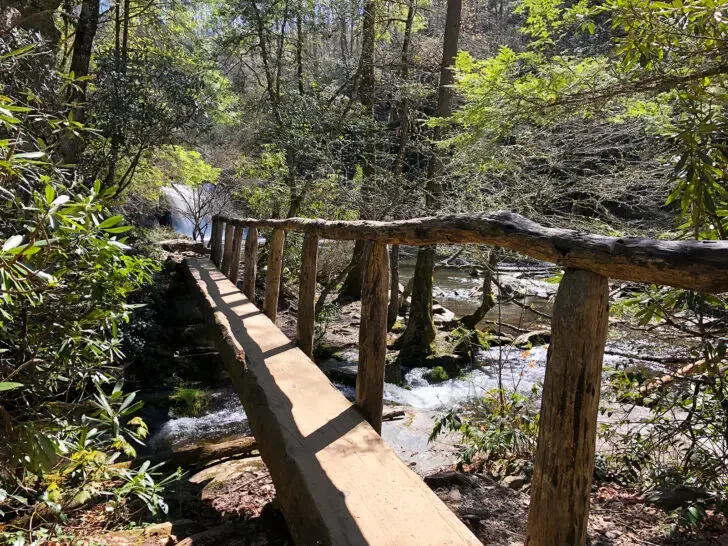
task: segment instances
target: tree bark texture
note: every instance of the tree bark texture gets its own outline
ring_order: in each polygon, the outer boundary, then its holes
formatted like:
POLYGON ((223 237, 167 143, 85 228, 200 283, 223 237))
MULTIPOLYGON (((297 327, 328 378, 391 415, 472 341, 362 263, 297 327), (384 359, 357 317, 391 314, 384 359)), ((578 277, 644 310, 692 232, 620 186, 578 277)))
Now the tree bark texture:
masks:
POLYGON ((298 347, 310 358, 313 353, 313 348, 315 324, 315 294, 317 270, 318 235, 309 233, 304 237, 300 276, 297 329, 298 347))
POLYGON ((436 331, 432 316, 432 295, 433 281, 432 272, 434 268, 435 246, 428 246, 420 249, 418 253, 415 268, 410 310, 406 328, 402 335, 397 341, 395 347, 400 350, 399 357, 400 362, 415 362, 423 360, 433 352, 432 344, 436 335, 436 331))
POLYGON ((211 258, 214 264, 218 267, 220 267, 223 248, 222 240, 225 222, 219 219, 213 219, 213 226, 210 243, 211 247, 211 258))
POLYGON ((235 226, 231 223, 226 223, 224 232, 225 236, 223 248, 222 261, 219 269, 227 276, 229 277, 229 272, 233 251, 233 242, 235 226))
POLYGON ((580 546, 585 544, 597 430, 597 418, 601 380, 602 363, 608 324, 608 280, 600 275, 583 270, 567 269, 558 289, 553 312, 551 342, 549 346, 543 392, 537 451, 535 459, 526 540, 527 546, 580 546))
POLYGON ((370 243, 372 247, 366 262, 366 272, 362 295, 362 305, 359 344, 360 355, 359 359, 356 390, 356 405, 377 433, 381 434, 383 403, 384 373, 387 347, 386 342, 387 333, 386 324, 388 297, 389 261, 386 244, 370 243))
POLYGON ((266 285, 263 310, 265 315, 269 317, 271 321, 275 322, 277 314, 278 296, 279 296, 283 257, 283 251, 285 239, 285 232, 282 230, 274 230, 270 243, 267 270, 266 285))
POLYGON ((243 226, 235 226, 232 242, 232 252, 231 261, 229 265, 228 275, 227 275, 233 284, 237 284, 240 266, 240 259, 244 228, 243 226))
POLYGON ((486 314, 492 309, 495 303, 495 299, 493 293, 493 278, 496 274, 496 270, 498 262, 497 254, 495 249, 491 249, 488 253, 488 258, 483 281, 483 296, 480 306, 472 314, 464 316, 459 321, 462 326, 470 330, 474 330, 478 324, 484 319, 486 314))
POLYGON ((476 243, 501 247, 565 267, 588 270, 606 277, 628 281, 666 285, 708 292, 720 293, 728 290, 728 241, 707 240, 701 241, 690 240, 668 241, 634 237, 606 237, 572 230, 546 227, 511 212, 448 215, 388 222, 366 221, 335 222, 313 219, 294 218, 282 220, 263 220, 239 219, 230 221, 242 224, 304 232, 315 231, 323 238, 335 240, 368 240, 391 244, 424 245, 439 243, 476 243))
POLYGON ((243 292, 251 302, 255 302, 255 297, 257 270, 258 250, 258 231, 256 227, 249 227, 247 233, 245 240, 244 269, 243 288, 243 292))
POLYGON ((392 245, 390 252, 390 296, 387 315, 387 331, 391 330, 395 323, 398 315, 400 306, 399 283, 399 245, 392 245))

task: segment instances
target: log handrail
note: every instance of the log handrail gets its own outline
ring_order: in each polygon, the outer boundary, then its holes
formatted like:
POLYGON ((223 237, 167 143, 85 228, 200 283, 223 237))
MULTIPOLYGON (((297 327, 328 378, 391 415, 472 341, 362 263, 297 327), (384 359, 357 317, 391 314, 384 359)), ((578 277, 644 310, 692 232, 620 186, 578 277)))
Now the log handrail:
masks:
POLYGON ((565 267, 588 270, 609 278, 637 282, 666 285, 708 292, 728 292, 728 241, 668 241, 635 237, 608 237, 571 230, 546 227, 511 212, 487 213, 447 215, 389 222, 367 221, 333 221, 300 218, 278 219, 257 219, 216 216, 220 221, 231 224, 290 231, 316 233, 323 239, 342 240, 367 240, 390 244, 422 245, 444 243, 474 243, 498 246, 565 267))
POLYGON ((252 300, 255 294, 258 228, 272 229, 263 312, 275 323, 286 231, 306 233, 299 290, 298 344, 307 356, 312 354, 314 324, 313 307, 318 239, 368 241, 371 246, 366 265, 363 288, 356 398, 356 406, 377 432, 381 432, 389 275, 387 244, 425 245, 443 243, 472 243, 499 246, 566 268, 556 298, 552 323, 552 341, 548 353, 526 541, 526 546, 581 545, 585 542, 596 437, 602 363, 608 323, 608 279, 658 284, 713 293, 728 292, 728 241, 669 241, 632 237, 608 237, 571 230, 546 227, 511 212, 450 215, 389 222, 361 221, 331 221, 304 218, 272 219, 233 218, 220 215, 214 216, 211 242, 213 262, 229 277, 237 272, 240 242, 231 240, 247 226, 244 262, 244 292, 252 300))

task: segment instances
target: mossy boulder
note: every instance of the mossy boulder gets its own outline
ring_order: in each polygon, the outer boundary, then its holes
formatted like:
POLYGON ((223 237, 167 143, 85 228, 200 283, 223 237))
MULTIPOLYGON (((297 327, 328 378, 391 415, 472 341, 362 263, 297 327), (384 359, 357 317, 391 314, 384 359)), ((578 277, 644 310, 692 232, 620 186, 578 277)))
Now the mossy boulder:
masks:
POLYGON ((442 366, 436 366, 427 372, 423 377, 430 383, 439 383, 445 381, 449 379, 449 375, 442 366))
POLYGON ((433 355, 425 359, 424 365, 432 370, 427 374, 426 379, 431 382, 438 382, 459 376, 461 368, 467 363, 458 355, 452 354, 443 354, 439 355, 433 355), (434 372, 437 369, 443 370, 442 371, 434 372))

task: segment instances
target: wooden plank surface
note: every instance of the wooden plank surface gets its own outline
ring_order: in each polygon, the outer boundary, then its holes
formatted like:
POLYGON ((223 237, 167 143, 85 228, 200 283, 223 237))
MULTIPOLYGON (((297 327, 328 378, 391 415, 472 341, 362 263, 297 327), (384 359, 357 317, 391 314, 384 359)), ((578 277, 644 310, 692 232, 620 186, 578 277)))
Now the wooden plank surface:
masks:
POLYGON ((218 346, 247 414, 263 458, 271 473, 283 512, 296 543, 302 545, 312 544, 418 546, 474 545, 481 544, 414 472, 410 470, 314 364, 206 258, 190 258, 184 261, 191 284, 199 295, 204 314, 214 324, 218 346))
POLYGON ((728 292, 728 241, 666 241, 634 237, 608 237, 571 230, 546 227, 509 211, 492 213, 460 214, 387 222, 371 221, 330 221, 300 218, 258 220, 254 219, 228 219, 234 223, 295 231, 317 232, 321 238, 340 240, 367 240, 393 244, 422 245, 441 243, 477 243, 502 247, 566 267, 588 270, 609 278, 638 282, 661 284, 710 292, 728 292))

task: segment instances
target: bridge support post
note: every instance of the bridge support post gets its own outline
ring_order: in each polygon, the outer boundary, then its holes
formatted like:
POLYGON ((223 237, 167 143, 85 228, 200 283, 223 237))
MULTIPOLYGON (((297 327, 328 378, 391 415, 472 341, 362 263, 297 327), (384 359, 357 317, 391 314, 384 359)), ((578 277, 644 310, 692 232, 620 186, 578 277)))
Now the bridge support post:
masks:
POLYGON ((364 267, 364 277, 361 296, 361 323, 359 337, 359 359, 356 389, 356 405, 377 433, 381 434, 383 403, 384 374, 386 349, 389 271, 389 257, 386 243, 373 242, 364 267))
POLYGON ((257 271, 258 241, 258 231, 256 227, 251 226, 248 229, 245 241, 243 291, 243 292, 251 302, 255 303, 255 292, 257 271))
POLYGON ((222 253, 222 233, 224 224, 221 220, 216 218, 213 221, 210 244, 211 248, 211 258, 214 264, 218 267, 220 266, 222 253))
POLYGON ((232 257, 233 248, 234 226, 232 223, 228 222, 225 226, 225 238, 224 242, 222 260, 220 265, 220 269, 225 275, 229 277, 229 270, 232 257))
POLYGON ((531 493, 526 542, 526 546, 581 546, 585 543, 595 451, 602 364, 608 324, 608 280, 601 275, 583 270, 567 269, 559 287, 553 311, 551 343, 548 352, 540 419, 540 426, 531 493))
POLYGON ((263 312, 275 323, 276 318, 282 268, 285 233, 283 230, 275 229, 270 241, 268 262, 267 267, 267 276, 263 312))
POLYGON ((232 240, 232 255, 227 275, 231 282, 236 285, 237 283, 239 272, 242 241, 244 228, 241 224, 234 227, 234 234, 232 240))
POLYGON ((315 291, 317 270, 318 236, 315 232, 307 232, 303 244, 302 258, 300 276, 297 328, 298 347, 310 358, 313 352, 314 331, 315 323, 315 291))

